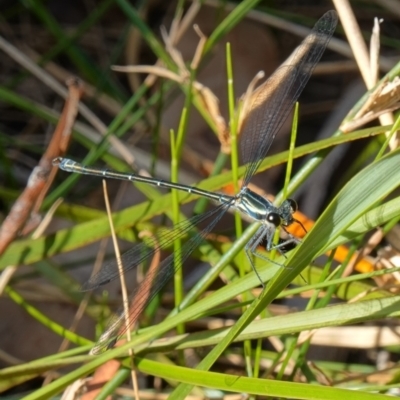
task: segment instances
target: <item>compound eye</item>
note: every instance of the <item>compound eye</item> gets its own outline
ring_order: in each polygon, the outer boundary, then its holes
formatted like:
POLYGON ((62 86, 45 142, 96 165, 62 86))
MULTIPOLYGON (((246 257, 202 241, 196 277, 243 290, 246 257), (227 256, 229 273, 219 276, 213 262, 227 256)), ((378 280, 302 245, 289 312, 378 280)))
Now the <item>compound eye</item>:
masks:
POLYGON ((266 218, 268 222, 272 224, 276 227, 280 226, 281 224, 281 219, 279 215, 276 213, 272 212, 268 214, 267 218, 266 218))
POLYGON ((291 199, 287 199, 288 203, 289 201, 290 206, 294 213, 295 212, 298 210, 298 206, 295 200, 291 199))

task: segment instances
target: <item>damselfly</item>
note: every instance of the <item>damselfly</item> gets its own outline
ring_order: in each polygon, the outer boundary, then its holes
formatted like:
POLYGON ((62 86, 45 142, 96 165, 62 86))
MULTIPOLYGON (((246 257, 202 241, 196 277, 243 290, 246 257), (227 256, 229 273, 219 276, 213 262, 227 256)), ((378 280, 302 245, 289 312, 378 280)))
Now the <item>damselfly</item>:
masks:
MULTIPOLYGON (((284 229, 296 221, 292 215, 298 207, 294 200, 288 199, 278 206, 248 188, 249 183, 265 156, 275 136, 288 116, 294 104, 308 81, 315 66, 320 59, 337 25, 337 14, 333 11, 329 11, 316 23, 313 29, 291 56, 288 63, 282 66, 252 95, 251 108, 242 126, 240 137, 240 148, 243 163, 247 165, 239 193, 233 196, 207 191, 194 187, 165 181, 134 174, 128 174, 84 166, 67 158, 56 158, 53 163, 65 171, 116 179, 143 182, 163 188, 176 189, 208 198, 219 204, 216 208, 178 224, 172 229, 144 243, 137 244, 122 256, 123 271, 131 271, 162 248, 168 248, 174 240, 183 236, 197 224, 207 222, 206 227, 192 237, 183 245, 179 254, 171 254, 162 261, 156 275, 147 275, 141 284, 147 294, 144 298, 137 298, 128 320, 133 323, 148 304, 174 274, 175 265, 181 265, 230 208, 236 209, 251 219, 260 223, 258 230, 244 248, 250 263, 257 274, 252 262, 252 256, 257 255, 256 248, 265 240, 267 250, 280 249, 297 242, 297 239, 288 233, 287 239, 273 245, 274 232, 278 229, 284 229)), ((92 353, 97 353, 113 345, 117 337, 125 333, 123 325, 124 316, 122 313, 103 334, 92 353)), ((113 280, 119 275, 117 264, 112 263, 105 266, 83 286, 85 290, 92 290, 113 280)))

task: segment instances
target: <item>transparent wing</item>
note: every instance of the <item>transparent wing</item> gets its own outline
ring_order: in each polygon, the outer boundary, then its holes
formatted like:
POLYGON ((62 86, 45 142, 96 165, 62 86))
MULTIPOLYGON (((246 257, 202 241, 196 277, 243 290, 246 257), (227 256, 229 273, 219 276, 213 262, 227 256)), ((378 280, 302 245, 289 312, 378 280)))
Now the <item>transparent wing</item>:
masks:
MULTIPOLYGON (((183 221, 177 224, 171 229, 161 229, 159 234, 153 237, 146 239, 146 241, 135 245, 121 256, 121 260, 124 274, 134 269, 148 258, 152 258, 159 250, 169 248, 174 241, 179 238, 184 236, 187 232, 201 222, 208 219, 224 209, 231 207, 231 202, 220 205, 207 213, 202 214, 183 221)), ((82 287, 83 292, 96 289, 110 282, 119 277, 119 271, 117 261, 112 261, 101 268, 98 273, 92 276, 82 287)), ((200 239, 210 231, 206 228, 200 235, 200 239)), ((186 245, 182 247, 188 247, 186 245)))
MULTIPOLYGON (((188 240, 182 247, 180 254, 171 254, 163 260, 155 271, 149 270, 141 284, 133 293, 130 303, 129 327, 125 326, 125 317, 123 312, 109 322, 108 327, 102 335, 92 350, 90 354, 99 354, 113 346, 118 338, 126 333, 126 330, 131 327, 137 320, 147 305, 173 276, 175 271, 175 265, 181 265, 188 257, 199 245, 206 235, 208 235, 232 204, 232 202, 228 202, 220 205, 214 209, 208 212, 192 218, 176 225, 172 230, 160 235, 149 242, 136 245, 122 256, 123 268, 125 272, 134 269, 144 260, 152 256, 161 249, 170 246, 174 240, 184 235, 197 224, 204 221, 209 221, 208 225, 201 231, 188 240), (175 263, 175 257, 177 257, 177 263, 175 263)), ((84 286, 84 290, 94 289, 114 279, 119 275, 118 271, 118 267, 116 263, 111 263, 103 268, 84 286)))
POLYGON ((281 66, 268 80, 255 91, 250 100, 249 109, 242 126, 240 146, 243 164, 248 164, 243 181, 243 186, 247 186, 250 180, 257 170, 262 160, 265 156, 275 136, 288 116, 293 106, 309 79, 315 66, 320 59, 337 25, 337 15, 335 11, 329 11, 322 16, 315 25, 312 31, 295 50, 286 65, 281 66))

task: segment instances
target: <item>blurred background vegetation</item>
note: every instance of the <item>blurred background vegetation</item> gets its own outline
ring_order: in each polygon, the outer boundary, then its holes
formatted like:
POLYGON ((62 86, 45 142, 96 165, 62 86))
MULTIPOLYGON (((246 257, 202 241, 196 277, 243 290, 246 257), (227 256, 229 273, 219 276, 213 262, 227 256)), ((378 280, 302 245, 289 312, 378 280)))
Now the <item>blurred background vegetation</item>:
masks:
MULTIPOLYGON (((221 115, 229 125, 226 61, 226 42, 231 43, 235 99, 242 95, 257 72, 263 70, 268 77, 307 35, 296 28, 310 28, 333 4, 329 1, 246 1, 235 3, 215 0, 186 2, 107 0, 73 0, 69 2, 28 0, 17 2, 3 0, 1 4, 0 39, 0 216, 3 221, 27 184, 30 175, 46 150, 61 114, 67 94, 65 81, 75 76, 83 82, 82 97, 67 155, 84 163, 153 175, 166 180, 172 179, 170 129, 177 131, 183 108, 187 103, 188 78, 191 74, 217 97, 221 115), (183 79, 180 83, 161 77, 116 72, 112 66, 151 65, 157 63, 183 79), (163 38, 162 31, 171 33, 172 25, 185 16, 173 43, 185 61, 187 77, 163 38), (207 39, 199 68, 194 73, 189 68, 200 39, 192 24, 196 24, 207 39)), ((68 349, 66 338, 80 344, 88 344, 83 339, 67 337, 60 331, 48 329, 52 321, 91 340, 102 330, 110 312, 120 305, 120 290, 117 283, 91 300, 78 288, 90 275, 93 266, 114 255, 112 247, 98 240, 109 237, 109 229, 105 214, 101 180, 88 177, 72 177, 60 171, 40 208, 40 219, 60 197, 65 198, 39 241, 29 228, 0 258, 0 269, 19 264, 1 286, 3 296, 0 300, 0 366, 19 365, 68 349), (83 300, 87 302, 80 316, 75 315, 83 300), (27 304, 32 305, 38 312, 28 315, 27 304), (5 294, 6 285, 17 292, 5 294), (40 322, 40 311, 46 318, 40 322)), ((334 34, 339 43, 331 43, 300 99, 297 146, 330 137, 336 131, 351 109, 367 91, 340 25, 334 34)), ((344 184, 373 159, 384 138, 357 140, 337 148, 317 171, 294 195, 302 212, 311 219, 316 219, 344 184)), ((229 156, 222 151, 217 118, 202 102, 189 107, 184 142, 179 159, 179 183, 193 184, 230 168, 229 156)), ((169 222, 162 201, 152 208, 153 202, 164 195, 141 185, 132 186, 109 181, 108 188, 114 210, 127 210, 116 218, 122 249, 128 249, 142 230, 154 231, 169 222)), ((350 375, 369 374, 397 363, 398 347, 389 349, 384 345, 359 348, 329 344, 328 340, 311 348, 307 359, 325 361, 316 368, 327 368, 321 374, 331 381, 345 381, 350 375)), ((367 42, 370 38, 374 17, 381 17, 381 77, 399 62, 400 46, 399 2, 352 1, 353 10, 367 42)), ((254 183, 264 193, 276 195, 283 187, 285 172, 284 164, 255 176, 254 183)), ((192 287, 208 269, 207 255, 196 254, 185 269, 184 292, 192 287)), ((143 318, 142 327, 163 320, 173 305, 172 284, 164 296, 143 318)), ((236 349, 222 360, 217 370, 244 374, 246 361, 241 351, 236 349)), ((37 372, 14 383, 6 383, 2 390, 29 390, 52 378, 37 372)), ((235 236, 233 217, 227 217, 213 239, 218 249, 235 236)), ((288 150, 291 127, 291 119, 285 125, 273 144, 270 155, 288 150)), ((274 303, 271 314, 286 314, 291 307, 304 308, 304 301, 274 303)), ((371 381, 373 385, 390 384, 397 374, 393 372, 371 381)), ((264 344, 265 357, 277 361, 280 353, 269 344, 264 344)), ((225 320, 236 319, 240 308, 215 319, 219 328, 225 320)), ((193 324, 188 331, 207 330, 212 324, 206 319, 193 324)), ((213 284, 216 289, 233 278, 229 273, 213 284)), ((273 362, 265 365, 265 377, 275 376, 273 362)), ((210 183, 207 188, 231 190, 226 184, 210 183)), ((354 294, 372 289, 377 282, 358 287, 354 294)), ((306 158, 295 160, 294 172, 301 170, 306 158)), ((390 244, 396 248, 398 235, 392 233, 390 244)), ((193 213, 193 204, 182 207, 186 213, 193 213)), ((155 387, 155 381, 145 381, 142 386, 155 387)), ((200 351, 193 356, 195 364, 202 356, 200 351)), ((128 284, 130 289, 136 285, 133 279, 128 284)))

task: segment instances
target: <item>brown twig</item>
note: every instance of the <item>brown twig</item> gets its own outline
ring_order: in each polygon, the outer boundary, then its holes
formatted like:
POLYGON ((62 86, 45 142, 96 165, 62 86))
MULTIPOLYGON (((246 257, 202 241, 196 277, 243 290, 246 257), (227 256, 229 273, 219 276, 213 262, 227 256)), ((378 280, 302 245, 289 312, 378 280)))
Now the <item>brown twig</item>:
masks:
POLYGON ((54 178, 57 169, 53 169, 52 161, 55 157, 64 155, 68 146, 74 121, 76 117, 79 100, 81 93, 81 84, 77 79, 73 78, 67 82, 69 89, 69 95, 66 102, 60 119, 53 136, 46 150, 38 164, 33 170, 30 176, 26 187, 14 204, 5 220, 0 228, 0 254, 2 254, 13 240, 20 235, 25 235, 33 230, 40 223, 40 218, 38 213, 44 198, 54 178))

